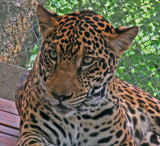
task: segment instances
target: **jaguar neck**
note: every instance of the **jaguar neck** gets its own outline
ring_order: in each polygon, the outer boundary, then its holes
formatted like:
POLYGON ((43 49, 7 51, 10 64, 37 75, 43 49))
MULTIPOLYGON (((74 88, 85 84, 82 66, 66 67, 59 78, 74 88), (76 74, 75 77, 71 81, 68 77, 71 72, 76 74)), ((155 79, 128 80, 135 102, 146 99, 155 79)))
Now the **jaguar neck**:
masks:
POLYGON ((118 89, 116 81, 116 79, 113 75, 113 77, 109 83, 107 84, 106 89, 106 98, 108 99, 108 103, 109 102, 116 106, 117 105, 118 105, 120 101, 119 92, 118 94, 118 89))

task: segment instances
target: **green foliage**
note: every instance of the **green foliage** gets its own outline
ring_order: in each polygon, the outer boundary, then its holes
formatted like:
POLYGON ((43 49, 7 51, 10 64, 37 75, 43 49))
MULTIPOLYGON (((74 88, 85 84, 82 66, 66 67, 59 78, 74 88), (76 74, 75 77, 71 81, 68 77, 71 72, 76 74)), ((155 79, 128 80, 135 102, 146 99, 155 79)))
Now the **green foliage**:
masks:
MULTIPOLYGON (((137 85, 142 88, 149 92, 153 95, 160 98, 160 68, 160 52, 160 26, 159 28, 160 20, 160 0, 120 0, 122 1, 116 0, 48 0, 45 7, 61 15, 72 12, 81 10, 86 9, 94 10, 103 16, 108 20, 116 27, 121 26, 133 26, 135 25, 140 26, 140 32, 132 45, 132 47, 121 56, 118 67, 116 76, 130 83, 137 85)), ((33 50, 30 62, 31 63, 33 62, 36 56, 37 52, 37 46, 35 46, 33 50)))
POLYGON ((32 51, 31 49, 31 52, 32 56, 31 54, 30 59, 27 65, 26 64, 26 68, 30 70, 31 68, 32 70, 33 64, 34 62, 38 53, 39 49, 40 46, 36 44, 33 49, 32 51))

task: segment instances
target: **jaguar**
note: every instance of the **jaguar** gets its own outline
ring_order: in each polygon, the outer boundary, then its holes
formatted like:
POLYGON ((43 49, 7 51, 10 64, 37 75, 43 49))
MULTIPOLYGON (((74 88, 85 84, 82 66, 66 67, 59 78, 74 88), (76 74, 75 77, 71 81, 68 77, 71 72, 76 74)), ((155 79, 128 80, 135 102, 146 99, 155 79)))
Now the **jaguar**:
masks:
POLYGON ((46 9, 41 5, 37 3, 36 12, 39 23, 40 32, 43 38, 41 47, 31 71, 23 77, 18 85, 15 98, 16 105, 20 118, 20 132, 19 139, 17 143, 18 146, 23 146, 27 145, 32 146, 156 146, 160 145, 160 101, 148 93, 136 86, 130 84, 115 77, 116 70, 118 61, 122 53, 129 49, 132 42, 140 31, 138 26, 128 27, 130 26, 122 26, 115 28, 103 17, 99 14, 90 10, 86 10, 75 12, 61 16, 51 11, 46 9))

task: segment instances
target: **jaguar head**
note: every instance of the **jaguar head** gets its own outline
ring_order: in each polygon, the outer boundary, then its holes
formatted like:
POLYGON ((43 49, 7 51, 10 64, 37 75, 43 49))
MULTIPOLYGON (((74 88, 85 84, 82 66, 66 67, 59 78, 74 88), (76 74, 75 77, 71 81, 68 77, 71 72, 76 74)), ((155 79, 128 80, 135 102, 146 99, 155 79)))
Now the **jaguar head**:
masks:
POLYGON ((38 4, 36 12, 39 21, 40 31, 43 37, 42 47, 35 62, 39 77, 46 88, 46 92, 48 96, 55 104, 62 108, 67 107, 75 108, 84 105, 86 101, 92 104, 100 103, 102 99, 106 97, 106 93, 105 89, 107 85, 111 80, 115 73, 117 65, 118 60, 120 56, 125 50, 129 49, 130 46, 137 34, 139 29, 137 26, 131 27, 123 27, 113 28, 113 26, 100 15, 95 12, 90 10, 86 10, 60 16, 53 12, 45 9, 44 7, 38 4))

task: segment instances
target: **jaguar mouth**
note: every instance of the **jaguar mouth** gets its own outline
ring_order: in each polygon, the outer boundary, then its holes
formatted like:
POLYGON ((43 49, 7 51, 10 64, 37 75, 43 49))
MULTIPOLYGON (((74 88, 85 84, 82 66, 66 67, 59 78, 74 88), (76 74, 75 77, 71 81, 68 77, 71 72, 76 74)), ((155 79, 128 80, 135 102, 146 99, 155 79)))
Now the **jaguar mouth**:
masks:
POLYGON ((61 103, 60 103, 56 105, 54 105, 54 107, 57 113, 65 114, 69 113, 73 111, 74 110, 66 106, 61 103))
POLYGON ((69 109, 71 109, 67 107, 61 103, 60 103, 56 105, 56 107, 64 110, 69 109))

